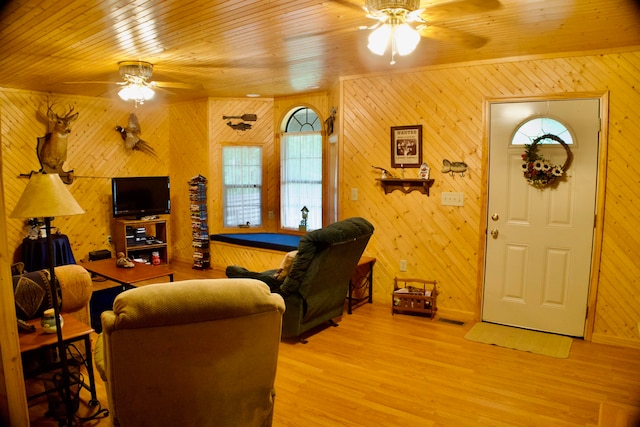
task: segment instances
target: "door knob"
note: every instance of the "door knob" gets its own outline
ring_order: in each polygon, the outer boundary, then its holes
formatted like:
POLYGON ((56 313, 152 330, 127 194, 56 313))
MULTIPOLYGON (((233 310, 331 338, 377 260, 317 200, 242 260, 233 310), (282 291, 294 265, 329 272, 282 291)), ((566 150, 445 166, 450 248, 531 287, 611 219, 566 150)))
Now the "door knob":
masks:
POLYGON ((496 213, 494 213, 491 217, 491 218, 493 221, 497 221, 499 219, 499 215, 496 213))
POLYGON ((494 239, 498 237, 499 232, 498 229, 493 229, 490 231, 491 235, 494 239))

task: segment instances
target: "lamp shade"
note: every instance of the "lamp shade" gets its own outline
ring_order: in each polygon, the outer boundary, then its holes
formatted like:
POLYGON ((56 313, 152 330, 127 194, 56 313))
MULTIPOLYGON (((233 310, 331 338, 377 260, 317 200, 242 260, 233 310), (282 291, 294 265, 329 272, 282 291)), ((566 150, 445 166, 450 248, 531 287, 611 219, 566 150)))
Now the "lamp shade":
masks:
POLYGON ((79 205, 60 178, 58 174, 33 173, 30 178, 28 183, 16 206, 9 216, 12 218, 41 218, 67 216, 83 214, 84 210, 79 205))

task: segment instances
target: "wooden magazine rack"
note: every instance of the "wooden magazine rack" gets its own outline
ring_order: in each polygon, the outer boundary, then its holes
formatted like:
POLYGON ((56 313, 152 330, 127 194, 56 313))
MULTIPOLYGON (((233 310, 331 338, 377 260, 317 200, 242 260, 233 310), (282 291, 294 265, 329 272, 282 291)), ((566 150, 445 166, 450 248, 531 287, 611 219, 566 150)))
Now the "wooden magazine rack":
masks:
POLYGON ((394 290, 392 296, 392 315, 396 313, 413 313, 425 315, 433 319, 437 310, 436 302, 438 293, 436 280, 427 280, 412 278, 402 278, 394 277, 394 290))

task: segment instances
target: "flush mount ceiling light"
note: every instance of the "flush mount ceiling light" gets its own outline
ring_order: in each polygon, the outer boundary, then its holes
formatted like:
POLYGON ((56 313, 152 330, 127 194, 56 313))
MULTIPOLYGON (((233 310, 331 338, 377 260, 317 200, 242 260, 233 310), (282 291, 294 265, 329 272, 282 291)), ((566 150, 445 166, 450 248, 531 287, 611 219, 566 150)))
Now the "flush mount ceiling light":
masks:
POLYGON ((368 39, 368 48, 372 53, 383 56, 389 46, 391 50, 391 65, 395 64, 395 54, 403 56, 412 53, 420 42, 420 34, 417 29, 409 25, 415 22, 422 23, 426 22, 419 15, 425 10, 420 8, 420 0, 366 0, 365 8, 368 18, 378 20, 376 24, 367 28, 373 30, 368 39))

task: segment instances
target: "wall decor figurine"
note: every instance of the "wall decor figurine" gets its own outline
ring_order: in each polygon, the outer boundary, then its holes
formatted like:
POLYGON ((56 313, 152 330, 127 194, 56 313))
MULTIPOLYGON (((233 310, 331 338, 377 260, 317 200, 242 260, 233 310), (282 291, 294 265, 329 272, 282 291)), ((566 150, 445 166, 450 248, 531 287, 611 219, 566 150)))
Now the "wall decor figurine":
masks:
POLYGON ((299 226, 299 231, 306 231, 307 229, 308 214, 309 210, 305 205, 301 210, 302 219, 299 226))
POLYGON ((244 114, 240 116, 222 116, 223 120, 232 119, 240 119, 243 121, 257 121, 257 115, 255 114, 244 114))
POLYGON ((467 170, 467 164, 461 161, 456 162, 452 162, 444 158, 443 162, 443 166, 442 173, 451 173, 452 177, 456 173, 460 173, 461 176, 463 176, 467 170))
POLYGON ((114 130, 118 131, 125 144, 125 148, 132 150, 138 150, 146 153, 158 158, 152 146, 148 143, 140 138, 141 130, 137 116, 132 112, 129 117, 127 128, 117 125, 114 130))
POLYGON ((326 134, 328 135, 332 135, 334 131, 335 117, 337 112, 335 107, 331 107, 330 113, 329 117, 325 120, 326 134))
POLYGON ((37 146, 36 150, 38 159, 41 167, 40 171, 48 173, 57 173, 65 184, 72 184, 74 177, 73 170, 67 171, 63 171, 63 165, 67 159, 68 137, 71 132, 71 125, 78 117, 79 113, 72 114, 74 110, 73 106, 69 105, 69 111, 63 115, 59 115, 53 111, 53 104, 47 106, 47 110, 46 114, 38 112, 39 117, 47 121, 48 125, 47 133, 42 137, 37 137, 37 146))
POLYGON ((381 171, 381 177, 382 179, 391 178, 393 177, 393 174, 387 170, 381 167, 376 166, 372 166, 372 168, 376 169, 381 171))
POLYGON ((423 162, 419 169, 418 178, 421 179, 428 180, 429 178, 430 173, 430 169, 427 164, 426 162, 423 162))

